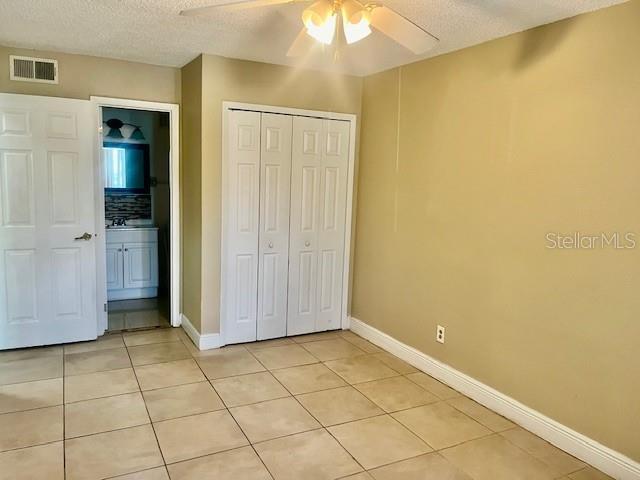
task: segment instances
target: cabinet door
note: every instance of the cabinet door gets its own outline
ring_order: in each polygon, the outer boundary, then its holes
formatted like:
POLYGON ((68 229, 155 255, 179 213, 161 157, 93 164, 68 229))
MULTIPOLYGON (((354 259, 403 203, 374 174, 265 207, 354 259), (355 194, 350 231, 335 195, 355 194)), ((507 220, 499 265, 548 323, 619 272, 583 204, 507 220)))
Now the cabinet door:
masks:
POLYGON ((287 293, 289 234, 289 215, 292 116, 263 113, 261 129, 260 210, 258 292, 257 339, 261 340, 285 336, 287 328, 287 293))
POLYGON ((157 243, 124 243, 124 288, 150 288, 158 286, 158 250, 157 243))
POLYGON ((108 290, 121 289, 123 288, 123 248, 122 244, 107 244, 106 249, 106 265, 107 287, 108 290))

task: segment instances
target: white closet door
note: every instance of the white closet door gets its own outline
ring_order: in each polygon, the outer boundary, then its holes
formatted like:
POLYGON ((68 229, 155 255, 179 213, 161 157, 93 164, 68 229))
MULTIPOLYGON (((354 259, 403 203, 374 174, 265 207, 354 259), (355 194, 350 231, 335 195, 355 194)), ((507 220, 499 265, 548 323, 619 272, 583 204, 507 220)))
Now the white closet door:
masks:
POLYGON ((296 335, 316 331, 316 320, 318 248, 318 225, 320 181, 322 164, 323 120, 305 117, 293 117, 293 130, 291 198, 290 250, 289 269, 289 290, 287 335, 296 335))
POLYGON ((261 134, 260 203, 260 215, 258 287, 257 340, 261 340, 286 336, 287 326, 287 305, 289 245, 289 219, 292 131, 293 117, 287 115, 269 114, 263 113, 262 117, 261 134))
POLYGON ((229 114, 228 135, 228 170, 226 176, 229 204, 224 206, 226 217, 225 255, 224 292, 226 299, 223 315, 226 329, 226 340, 229 344, 256 340, 258 273, 259 206, 260 148, 260 112, 232 111, 229 114))
POLYGON ((349 157, 350 123, 345 121, 324 120, 322 163, 320 169, 320 184, 318 224, 318 249, 317 304, 316 330, 339 329, 341 324, 343 281, 343 264, 345 249, 346 209, 348 161, 349 157))

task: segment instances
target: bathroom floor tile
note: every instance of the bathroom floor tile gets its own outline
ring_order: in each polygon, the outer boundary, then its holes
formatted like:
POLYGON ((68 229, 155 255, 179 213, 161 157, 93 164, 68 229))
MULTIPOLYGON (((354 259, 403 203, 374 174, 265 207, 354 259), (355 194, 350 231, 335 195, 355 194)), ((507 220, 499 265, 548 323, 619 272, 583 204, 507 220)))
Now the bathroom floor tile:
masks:
POLYGON ((169 480, 169 476, 166 467, 157 467, 150 469, 115 477, 111 477, 111 480, 169 480))

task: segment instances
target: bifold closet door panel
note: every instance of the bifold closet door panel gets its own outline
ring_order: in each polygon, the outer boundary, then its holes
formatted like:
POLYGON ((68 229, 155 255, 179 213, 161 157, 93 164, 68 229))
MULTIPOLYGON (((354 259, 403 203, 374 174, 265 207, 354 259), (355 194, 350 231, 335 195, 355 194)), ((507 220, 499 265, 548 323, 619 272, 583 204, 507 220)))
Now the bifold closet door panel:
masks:
POLYGON ((293 116, 263 113, 261 124, 260 206, 259 235, 257 337, 260 340, 286 336, 287 330, 287 301, 289 250, 289 217, 293 116))
POLYGON ((320 330, 341 328, 343 282, 343 270, 345 249, 350 247, 345 246, 347 181, 350 141, 350 122, 333 120, 324 120, 323 152, 320 173, 320 186, 318 224, 318 255, 317 318, 316 323, 320 330))
POLYGON ((293 122, 290 225, 289 254, 289 277, 287 335, 295 335, 316 331, 318 260, 318 226, 320 181, 323 151, 323 135, 324 123, 322 119, 294 116, 293 122))
POLYGON ((225 277, 224 293, 226 300, 223 314, 226 330, 226 340, 229 344, 256 340, 258 276, 259 215, 261 134, 261 114, 257 112, 237 111, 229 112, 228 134, 227 171, 223 180, 227 182, 229 205, 224 205, 226 234, 225 239, 225 277))

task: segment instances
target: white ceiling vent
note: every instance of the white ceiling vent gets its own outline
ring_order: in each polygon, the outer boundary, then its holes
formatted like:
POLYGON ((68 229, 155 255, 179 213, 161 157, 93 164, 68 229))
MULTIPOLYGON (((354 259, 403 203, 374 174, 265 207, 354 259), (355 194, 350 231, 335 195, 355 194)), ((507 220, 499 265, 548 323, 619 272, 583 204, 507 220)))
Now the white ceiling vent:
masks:
POLYGON ((58 65, 57 60, 20 56, 16 56, 10 55, 10 80, 58 84, 58 65))

